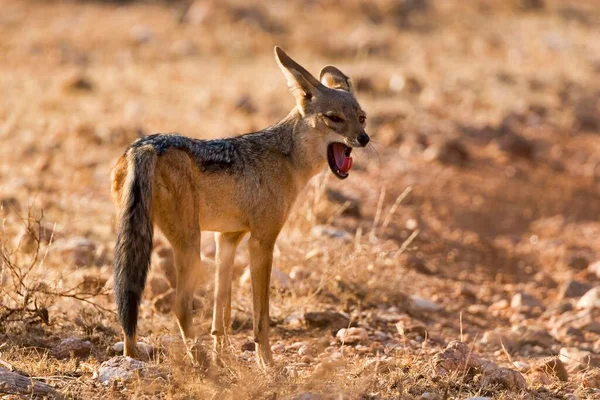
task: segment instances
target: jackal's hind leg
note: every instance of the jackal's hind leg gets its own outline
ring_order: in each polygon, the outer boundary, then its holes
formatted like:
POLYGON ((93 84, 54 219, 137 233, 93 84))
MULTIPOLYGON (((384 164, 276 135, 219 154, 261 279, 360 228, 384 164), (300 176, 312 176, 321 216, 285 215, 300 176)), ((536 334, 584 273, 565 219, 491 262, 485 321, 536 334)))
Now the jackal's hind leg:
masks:
POLYGON ((204 364, 205 360, 205 355, 197 341, 197 333, 193 326, 193 306, 194 292, 201 276, 200 239, 198 236, 198 240, 191 241, 192 245, 178 248, 174 248, 174 254, 177 273, 177 280, 176 295, 173 310, 179 326, 182 338, 186 346, 187 351, 194 363, 204 364))

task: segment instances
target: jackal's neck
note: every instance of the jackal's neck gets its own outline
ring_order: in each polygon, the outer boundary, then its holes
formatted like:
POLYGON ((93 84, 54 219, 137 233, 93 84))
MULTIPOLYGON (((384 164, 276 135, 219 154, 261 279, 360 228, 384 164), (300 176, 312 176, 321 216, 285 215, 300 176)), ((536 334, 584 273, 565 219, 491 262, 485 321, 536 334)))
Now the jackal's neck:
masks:
POLYGON ((277 125, 280 129, 280 133, 287 137, 285 141, 289 144, 289 153, 290 167, 295 180, 299 192, 313 176, 322 171, 326 164, 325 157, 323 153, 321 141, 312 128, 295 107, 289 114, 280 121, 277 125))

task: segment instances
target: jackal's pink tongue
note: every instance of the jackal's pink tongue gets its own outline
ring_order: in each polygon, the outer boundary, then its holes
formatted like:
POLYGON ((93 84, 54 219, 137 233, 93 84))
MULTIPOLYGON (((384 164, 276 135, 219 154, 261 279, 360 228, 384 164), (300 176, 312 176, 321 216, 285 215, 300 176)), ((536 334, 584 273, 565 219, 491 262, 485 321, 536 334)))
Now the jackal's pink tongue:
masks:
POLYGON ((345 151, 346 149, 344 145, 335 143, 334 146, 334 153, 336 165, 341 172, 346 173, 351 169, 352 165, 352 157, 345 156, 345 151))
POLYGON ((352 157, 345 157, 343 163, 341 167, 339 167, 339 170, 344 173, 348 172, 351 169, 352 165, 352 161, 353 161, 352 157))

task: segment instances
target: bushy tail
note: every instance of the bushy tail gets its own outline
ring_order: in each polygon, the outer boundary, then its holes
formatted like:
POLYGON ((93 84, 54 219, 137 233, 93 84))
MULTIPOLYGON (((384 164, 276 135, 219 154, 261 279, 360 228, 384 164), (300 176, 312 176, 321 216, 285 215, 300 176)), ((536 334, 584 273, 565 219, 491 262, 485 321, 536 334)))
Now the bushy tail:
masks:
POLYGON ((134 338, 136 331, 139 307, 150 263, 153 241, 153 225, 151 213, 152 205, 152 192, 156 155, 151 145, 130 149, 127 155, 128 164, 127 177, 124 183, 120 214, 118 218, 118 230, 114 266, 114 288, 120 322, 127 337, 134 338))

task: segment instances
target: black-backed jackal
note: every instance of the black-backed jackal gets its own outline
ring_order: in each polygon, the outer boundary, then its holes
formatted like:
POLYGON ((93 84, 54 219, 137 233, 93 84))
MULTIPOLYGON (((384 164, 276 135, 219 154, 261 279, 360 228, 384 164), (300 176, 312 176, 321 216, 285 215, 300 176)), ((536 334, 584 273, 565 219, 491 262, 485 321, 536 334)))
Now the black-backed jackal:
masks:
POLYGON ((334 66, 322 68, 319 81, 293 60, 281 48, 275 47, 275 57, 296 100, 296 106, 279 122, 261 131, 219 140, 198 140, 172 134, 157 134, 142 138, 133 143, 118 161, 111 174, 113 198, 118 208, 118 233, 115 254, 115 290, 119 319, 125 334, 124 355, 135 355, 138 311, 150 263, 154 224, 160 228, 173 247, 177 274, 177 283, 174 310, 184 340, 188 346, 195 338, 192 326, 192 299, 200 271, 200 230, 217 232, 216 279, 212 331, 217 355, 222 349, 230 323, 232 267, 237 245, 245 234, 250 234, 249 245, 253 310, 253 330, 258 364, 263 368, 273 363, 268 335, 269 325, 269 286, 274 244, 298 194, 310 179, 327 165, 337 178, 347 178, 352 165, 351 151, 353 147, 365 147, 370 140, 364 129, 366 116, 355 98, 350 79, 334 66))

